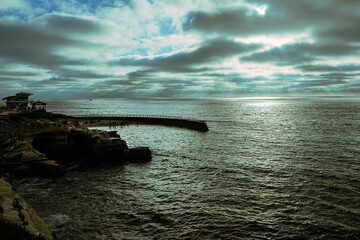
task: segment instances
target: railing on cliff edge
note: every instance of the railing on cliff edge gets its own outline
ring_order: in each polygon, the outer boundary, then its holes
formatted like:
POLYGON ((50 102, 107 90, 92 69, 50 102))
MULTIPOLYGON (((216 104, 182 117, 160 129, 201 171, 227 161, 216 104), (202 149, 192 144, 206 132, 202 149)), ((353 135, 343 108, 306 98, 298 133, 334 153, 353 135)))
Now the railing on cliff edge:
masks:
MULTIPOLYGON (((175 116, 148 115, 133 115, 127 114, 123 115, 111 114, 93 114, 91 115, 70 115, 70 116, 84 121, 101 120, 115 120, 122 121, 120 125, 125 124, 123 125, 128 125, 133 123, 136 124, 141 124, 160 125, 180 127, 205 132, 209 130, 205 121, 175 116)), ((107 123, 103 125, 108 125, 107 123)))

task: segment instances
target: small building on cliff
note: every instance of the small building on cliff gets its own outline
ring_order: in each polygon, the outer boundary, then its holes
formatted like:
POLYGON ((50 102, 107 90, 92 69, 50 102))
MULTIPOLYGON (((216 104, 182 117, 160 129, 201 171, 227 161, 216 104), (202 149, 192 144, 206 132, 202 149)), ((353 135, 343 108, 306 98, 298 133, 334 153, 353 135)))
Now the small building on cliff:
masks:
POLYGON ((9 109, 26 109, 29 107, 31 107, 32 102, 29 98, 30 95, 34 95, 32 93, 20 92, 18 93, 16 93, 16 95, 3 98, 2 100, 5 100, 6 108, 9 109))
POLYGON ((32 110, 46 111, 46 106, 47 104, 38 100, 38 101, 32 103, 32 110))

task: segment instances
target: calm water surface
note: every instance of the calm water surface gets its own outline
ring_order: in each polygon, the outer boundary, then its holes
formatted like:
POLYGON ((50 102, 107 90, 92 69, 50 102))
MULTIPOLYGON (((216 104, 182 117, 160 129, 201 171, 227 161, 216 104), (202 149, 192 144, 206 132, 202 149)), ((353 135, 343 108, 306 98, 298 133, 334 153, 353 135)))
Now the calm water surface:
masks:
POLYGON ((133 100, 111 99, 48 101, 48 111, 72 114, 143 114, 180 116, 206 120, 211 131, 204 133, 183 129, 155 126, 130 126, 116 129, 130 147, 149 146, 154 154, 152 162, 145 164, 128 164, 121 166, 82 170, 77 168, 67 173, 64 178, 53 180, 26 179, 17 183, 19 191, 34 207, 60 239, 305 239, 360 239, 360 98, 274 98, 270 99, 179 100, 133 100))

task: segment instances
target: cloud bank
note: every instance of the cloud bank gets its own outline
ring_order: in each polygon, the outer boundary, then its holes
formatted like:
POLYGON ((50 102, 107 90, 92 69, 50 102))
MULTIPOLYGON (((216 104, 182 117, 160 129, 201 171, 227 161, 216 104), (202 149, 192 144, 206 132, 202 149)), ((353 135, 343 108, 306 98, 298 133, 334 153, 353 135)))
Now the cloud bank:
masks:
POLYGON ((42 97, 76 98, 81 97, 128 97, 132 98, 161 97, 191 98, 290 95, 360 95, 359 75, 360 71, 360 33, 358 29, 360 1, 352 0, 299 1, 277 0, 201 1, 135 0, 83 1, 79 0, 65 1, 26 1, 19 0, 2 2, 0 9, 0 94, 4 96, 19 91, 31 91, 42 97))

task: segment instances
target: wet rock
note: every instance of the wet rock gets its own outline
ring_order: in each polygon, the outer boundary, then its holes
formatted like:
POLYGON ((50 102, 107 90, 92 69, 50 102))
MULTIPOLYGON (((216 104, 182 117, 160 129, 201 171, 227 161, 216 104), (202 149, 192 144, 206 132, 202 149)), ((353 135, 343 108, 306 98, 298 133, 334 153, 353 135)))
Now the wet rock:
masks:
POLYGON ((109 131, 108 133, 111 138, 120 138, 120 135, 116 133, 118 132, 116 131, 109 131))
POLYGON ((128 149, 126 142, 124 140, 116 139, 115 140, 99 141, 98 143, 91 146, 91 151, 93 154, 95 160, 104 161, 118 161, 118 162, 122 160, 123 152, 123 151, 128 149))
POLYGON ((52 160, 43 160, 45 161, 32 162, 22 165, 21 166, 19 162, 19 166, 13 168, 11 172, 13 173, 15 177, 19 178, 30 177, 51 178, 60 177, 64 175, 65 171, 56 161, 52 160))
POLYGON ((128 162, 136 163, 140 163, 147 162, 151 161, 151 150, 147 147, 137 147, 139 148, 134 148, 127 150, 124 151, 124 160, 128 162))
POLYGON ((25 165, 21 165, 13 169, 13 171, 12 171, 15 176, 19 178, 34 176, 34 175, 31 168, 29 166, 25 165))
POLYGON ((34 176, 48 178, 60 177, 64 175, 65 173, 65 171, 56 161, 52 160, 47 160, 45 161, 37 162, 32 164, 32 170, 34 174, 34 176))

